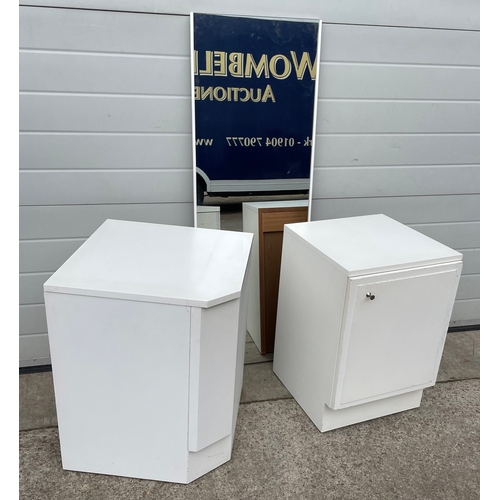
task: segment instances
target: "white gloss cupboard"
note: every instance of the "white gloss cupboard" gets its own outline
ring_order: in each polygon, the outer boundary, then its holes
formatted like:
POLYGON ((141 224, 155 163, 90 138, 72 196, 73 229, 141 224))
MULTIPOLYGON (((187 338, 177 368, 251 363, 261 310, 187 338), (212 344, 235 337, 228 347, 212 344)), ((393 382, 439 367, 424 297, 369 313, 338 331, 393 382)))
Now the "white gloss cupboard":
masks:
POLYGON ((274 371, 321 432, 420 406, 423 389, 435 384, 462 266, 461 254, 384 215, 383 214, 285 225, 274 357, 274 371))

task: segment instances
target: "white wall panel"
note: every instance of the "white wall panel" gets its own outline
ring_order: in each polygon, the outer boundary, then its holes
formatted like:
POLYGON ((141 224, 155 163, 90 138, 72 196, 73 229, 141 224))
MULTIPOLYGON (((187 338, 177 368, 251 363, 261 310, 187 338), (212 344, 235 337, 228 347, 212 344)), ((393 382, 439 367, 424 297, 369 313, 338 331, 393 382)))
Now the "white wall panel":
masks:
POLYGON ((451 318, 450 327, 457 327, 467 325, 475 325, 480 324, 478 320, 480 316, 480 299, 468 299, 464 300, 457 300, 454 305, 451 318), (475 320, 472 318, 476 318, 475 320))
POLYGON ((28 272, 36 272, 55 271, 84 243, 85 239, 68 239, 66 240, 41 240, 21 241, 19 252, 19 265, 21 273, 28 272))
MULTIPOLYGON (((27 7, 20 9, 19 37, 21 49, 105 52, 123 54, 168 55, 189 56, 189 9, 184 16, 154 16, 137 13, 94 11, 90 10, 54 9, 27 7), (130 33, 147 33, 147 36, 133 37, 130 33)), ((355 23, 351 25, 343 25, 341 20, 318 17, 323 20, 321 55, 322 61, 335 62, 380 63, 479 66, 479 31, 427 30, 388 27, 386 22, 381 26, 369 26, 370 23, 355 23)), ((479 9, 479 1, 474 1, 474 9, 479 9)), ((197 12, 208 12, 208 6, 197 12)), ((435 11, 435 6, 425 16, 435 11)), ((330 9, 334 8, 329 0, 325 0, 330 4, 330 9)))
POLYGON ((50 353, 48 337, 48 333, 42 333, 40 334, 32 334, 20 336, 19 341, 20 362, 20 366, 24 367, 50 364, 50 353))
POLYGON ((60 132, 108 132, 191 133, 191 103, 189 97, 166 96, 162 97, 113 96, 105 95, 31 94, 21 94, 19 101, 19 124, 21 131, 60 132))
POLYGON ((71 92, 185 96, 189 96, 190 84, 190 60, 188 56, 145 57, 140 55, 120 55, 96 53, 81 53, 65 52, 57 53, 34 51, 21 51, 19 60, 20 70, 20 91, 71 92))
POLYGON ((403 196, 449 194, 461 193, 466 194, 476 194, 479 190, 479 166, 413 166, 411 167, 358 167, 316 168, 314 173, 313 192, 315 198, 343 198, 379 196, 403 196))
POLYGON ((190 11, 221 14, 254 15, 280 17, 319 18, 327 22, 362 24, 375 24, 405 26, 419 26, 458 29, 479 29, 479 0, 460 0, 435 2, 431 0, 418 0, 396 4, 391 0, 379 0, 375 2, 368 0, 317 0, 306 2, 299 0, 283 0, 271 2, 267 0, 255 0, 250 3, 236 0, 219 0, 215 2, 207 2, 203 0, 171 0, 162 2, 157 0, 31 0, 29 4, 116 10, 123 10, 137 12, 162 13, 188 15, 190 11))
MULTIPOLYGON (((189 55, 190 40, 189 31, 189 16, 159 16, 135 13, 120 12, 119 8, 112 12, 89 10, 57 9, 29 7, 21 7, 19 17, 19 41, 21 49, 104 52, 122 54, 167 55, 189 55)), ((48 2, 41 2, 43 6, 48 2)))
POLYGON ((358 100, 345 101, 323 100, 318 103, 317 124, 317 134, 343 133, 477 133, 479 129, 479 103, 473 102, 411 102, 358 100))
POLYGON ((112 219, 165 224, 192 226, 194 216, 192 203, 156 203, 152 204, 138 204, 68 205, 46 206, 20 206, 19 225, 20 238, 25 239, 56 238, 71 238, 88 237, 107 219, 112 219))
POLYGON ((54 273, 49 272, 47 273, 25 273, 20 275, 19 280, 19 301, 20 305, 33 304, 40 304, 44 302, 43 285, 50 277, 54 273))
POLYGON ((33 305, 21 305, 19 318, 20 336, 24 335, 42 333, 47 332, 47 327, 45 309, 44 304, 37 304, 33 305))
POLYGON ((320 220, 382 213, 405 224, 452 222, 479 221, 480 213, 480 196, 476 195, 422 196, 404 197, 374 197, 337 199, 333 198, 323 199, 314 199, 311 208, 312 220, 320 220))
POLYGON ((320 79, 318 89, 320 99, 334 98, 377 99, 467 100, 478 100, 480 71, 478 67, 450 67, 371 64, 322 63, 320 70, 320 79))
POLYGON ((480 249, 462 249, 458 250, 463 254, 463 266, 462 273, 465 275, 476 274, 480 274, 480 249))
POLYGON ((403 28, 383 26, 347 26, 339 24, 325 24, 323 28, 321 50, 321 61, 326 62, 347 62, 357 64, 371 63, 386 64, 460 66, 479 66, 480 35, 478 31, 428 30, 403 28))
POLYGON ((480 139, 479 134, 442 134, 438 135, 424 134, 350 135, 337 134, 339 135, 317 135, 316 141, 315 162, 316 167, 354 166, 425 165, 445 165, 478 164, 480 156, 480 139))
POLYGON ((471 249, 480 247, 480 222, 460 222, 458 223, 419 224, 410 224, 410 227, 452 248, 471 249))
POLYGON ((457 300, 468 299, 466 298, 480 299, 480 275, 463 275, 460 281, 457 293, 457 300))
POLYGON ((71 171, 21 171, 19 183, 20 195, 20 205, 98 204, 109 203, 145 203, 184 202, 188 197, 187 192, 193 197, 192 189, 193 179, 192 170, 105 170, 79 170, 71 171))
POLYGON ((21 134, 19 140, 19 161, 21 170, 28 169, 144 169, 154 168, 171 169, 191 169, 193 164, 192 159, 192 143, 190 134, 175 134, 171 135, 163 134, 140 135, 128 134, 56 134, 39 133, 35 134, 21 134))

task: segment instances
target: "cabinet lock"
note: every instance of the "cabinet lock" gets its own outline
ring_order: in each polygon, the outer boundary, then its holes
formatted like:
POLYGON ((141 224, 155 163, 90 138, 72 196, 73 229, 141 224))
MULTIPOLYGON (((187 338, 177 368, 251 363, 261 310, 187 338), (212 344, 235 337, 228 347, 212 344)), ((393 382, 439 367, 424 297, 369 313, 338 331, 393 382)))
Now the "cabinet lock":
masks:
POLYGON ((366 294, 366 297, 370 299, 370 300, 374 300, 375 299, 375 295, 370 292, 366 294))

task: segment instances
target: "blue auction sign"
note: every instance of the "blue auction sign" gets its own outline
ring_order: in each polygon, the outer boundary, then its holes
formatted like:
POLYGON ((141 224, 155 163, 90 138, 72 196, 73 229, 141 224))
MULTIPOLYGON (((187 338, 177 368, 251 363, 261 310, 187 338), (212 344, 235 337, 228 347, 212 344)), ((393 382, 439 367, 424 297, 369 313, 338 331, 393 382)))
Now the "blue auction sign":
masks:
POLYGON ((193 87, 195 158, 197 171, 214 191, 221 191, 272 190, 273 184, 282 190, 304 185, 296 182, 310 177, 315 102, 318 67, 319 21, 312 21, 237 17, 194 13, 192 17, 192 31, 194 83, 193 87), (270 180, 284 180, 274 184, 270 180))

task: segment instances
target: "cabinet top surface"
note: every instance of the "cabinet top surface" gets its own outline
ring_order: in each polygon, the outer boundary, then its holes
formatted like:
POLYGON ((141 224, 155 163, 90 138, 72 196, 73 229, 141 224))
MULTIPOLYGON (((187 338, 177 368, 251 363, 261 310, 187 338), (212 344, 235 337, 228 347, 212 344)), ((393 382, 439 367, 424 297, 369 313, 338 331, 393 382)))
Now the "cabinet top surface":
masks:
POLYGON ((246 202, 242 204, 243 208, 248 208, 257 210, 259 209, 276 208, 299 207, 308 207, 308 200, 286 200, 284 201, 278 201, 246 202))
POLYGON ((293 224, 285 225, 285 231, 295 236, 332 263, 350 277, 373 273, 462 260, 462 254, 382 214, 373 215, 293 224))
POLYGON ((106 220, 44 285, 44 291, 166 303, 186 306, 209 307, 239 297, 247 265, 253 235, 247 233, 113 220, 106 220))

